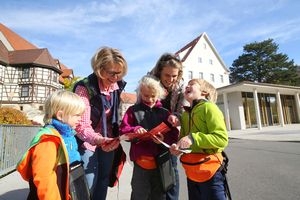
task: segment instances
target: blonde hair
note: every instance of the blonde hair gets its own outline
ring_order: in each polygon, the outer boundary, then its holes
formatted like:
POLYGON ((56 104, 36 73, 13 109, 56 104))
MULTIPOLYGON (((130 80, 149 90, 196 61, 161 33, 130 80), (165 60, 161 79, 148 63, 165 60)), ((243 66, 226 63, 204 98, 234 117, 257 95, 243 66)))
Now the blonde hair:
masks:
POLYGON ((212 102, 216 103, 217 99, 217 92, 215 87, 207 81, 203 79, 192 79, 188 82, 190 83, 192 82, 194 83, 198 83, 196 84, 200 85, 200 90, 205 92, 209 95, 206 96, 207 100, 211 101, 212 102))
POLYGON ((120 76, 121 76, 122 79, 127 73, 128 68, 127 63, 125 59, 119 50, 114 48, 108 47, 103 47, 99 49, 98 49, 96 53, 94 55, 91 60, 91 64, 93 71, 99 78, 103 78, 100 73, 105 66, 111 63, 118 64, 123 68, 122 72, 120 76))
POLYGON ((139 82, 138 88, 136 89, 137 95, 137 103, 140 103, 141 101, 141 89, 142 87, 146 87, 150 88, 154 90, 156 95, 158 99, 162 99, 165 98, 165 91, 164 89, 157 78, 151 75, 144 75, 139 82))
POLYGON ((58 90, 53 93, 49 96, 45 102, 45 108, 44 123, 48 125, 51 121, 51 119, 56 117, 56 113, 61 110, 66 115, 68 115, 83 114, 85 110, 85 105, 81 97, 74 93, 69 91, 63 90, 58 90))

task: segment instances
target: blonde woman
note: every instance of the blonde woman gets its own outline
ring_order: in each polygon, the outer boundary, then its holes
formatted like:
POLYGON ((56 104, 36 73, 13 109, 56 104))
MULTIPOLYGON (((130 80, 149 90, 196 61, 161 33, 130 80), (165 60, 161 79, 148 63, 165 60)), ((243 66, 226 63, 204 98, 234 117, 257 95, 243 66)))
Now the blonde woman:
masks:
POLYGON ((82 98, 86 106, 86 109, 76 129, 79 143, 79 150, 84 163, 85 170, 88 183, 93 199, 94 200, 106 200, 108 186, 114 186, 117 182, 118 177, 121 173, 116 169, 122 169, 117 166, 124 164, 126 156, 121 146, 119 140, 112 139, 119 136, 119 117, 118 112, 120 101, 120 95, 126 84, 123 78, 127 72, 127 63, 121 52, 117 49, 109 47, 103 47, 98 49, 92 58, 91 62, 93 73, 77 83, 74 87, 74 92, 82 98))

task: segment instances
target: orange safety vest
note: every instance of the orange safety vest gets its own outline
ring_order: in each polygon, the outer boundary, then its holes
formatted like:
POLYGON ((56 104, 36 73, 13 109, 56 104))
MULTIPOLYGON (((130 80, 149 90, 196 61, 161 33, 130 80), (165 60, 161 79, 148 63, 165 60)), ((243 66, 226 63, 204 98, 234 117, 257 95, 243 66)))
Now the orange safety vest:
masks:
MULTIPOLYGON (((43 141, 50 140, 58 144, 59 144, 57 151, 57 155, 58 155, 56 163, 57 163, 56 170, 54 169, 55 174, 62 169, 61 178, 61 183, 62 188, 59 188, 60 192, 60 195, 53 193, 47 192, 49 199, 57 199, 57 196, 60 196, 61 200, 70 200, 69 187, 69 163, 67 151, 63 140, 61 136, 56 129, 47 127, 45 127, 40 130, 32 140, 29 148, 18 163, 16 169, 21 175, 23 179, 30 182, 33 178, 31 161, 33 153, 34 147, 43 141)), ((37 196, 35 188, 31 188, 30 194, 37 196)), ((40 191, 42 196, 46 192, 47 188, 45 188, 45 191, 40 191)), ((53 153, 51 152, 44 152, 47 157, 47 153, 53 153)), ((59 183, 51 183, 51 185, 57 184, 59 183)))

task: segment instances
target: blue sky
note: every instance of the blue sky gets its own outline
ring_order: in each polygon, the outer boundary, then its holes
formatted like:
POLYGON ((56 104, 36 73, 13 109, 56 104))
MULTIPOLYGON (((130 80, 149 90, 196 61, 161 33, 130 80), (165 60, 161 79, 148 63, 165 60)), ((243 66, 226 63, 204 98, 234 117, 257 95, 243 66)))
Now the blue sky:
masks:
POLYGON ((262 41, 271 38, 279 45, 279 53, 287 54, 290 60, 293 59, 296 64, 300 65, 300 1, 288 0, 253 0, 249 1, 237 0, 139 0, 103 0, 99 1, 83 0, 0 0, 1 9, 0 22, 40 48, 48 48, 52 56, 58 59, 68 67, 73 69, 76 76, 86 76, 91 73, 90 59, 99 47, 106 46, 114 47, 121 50, 128 63, 129 71, 125 79, 128 83, 125 92, 134 92, 139 78, 145 74, 154 66, 156 61, 163 52, 175 52, 197 37, 205 31, 229 69, 234 60, 243 53, 243 46, 249 43, 262 41))

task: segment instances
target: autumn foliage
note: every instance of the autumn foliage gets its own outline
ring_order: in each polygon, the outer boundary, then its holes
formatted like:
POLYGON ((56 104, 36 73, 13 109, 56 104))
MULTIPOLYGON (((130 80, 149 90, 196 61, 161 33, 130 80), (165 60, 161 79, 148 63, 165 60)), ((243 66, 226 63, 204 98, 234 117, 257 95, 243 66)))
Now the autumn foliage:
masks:
POLYGON ((1 107, 0 110, 0 124, 9 124, 26 125, 32 125, 31 121, 27 118, 25 114, 19 110, 9 107, 1 107))

